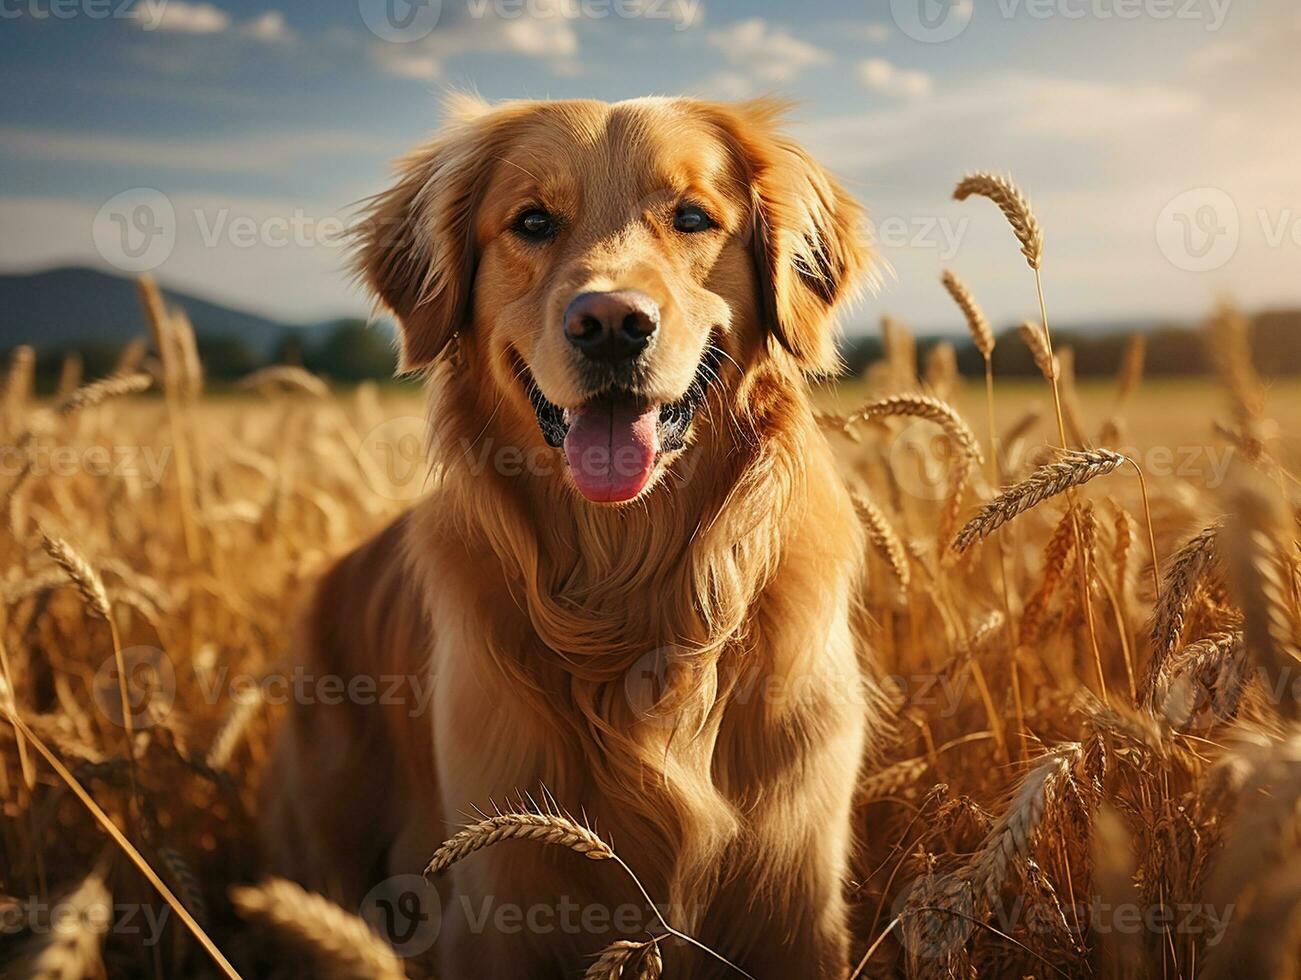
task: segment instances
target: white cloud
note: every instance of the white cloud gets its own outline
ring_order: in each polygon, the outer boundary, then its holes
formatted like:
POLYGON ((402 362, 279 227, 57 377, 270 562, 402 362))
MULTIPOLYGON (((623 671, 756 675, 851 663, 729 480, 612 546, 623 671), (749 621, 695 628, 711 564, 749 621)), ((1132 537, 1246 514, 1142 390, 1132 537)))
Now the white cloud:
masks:
POLYGON ((783 28, 773 26, 761 18, 750 18, 733 23, 725 28, 709 32, 706 39, 710 45, 719 50, 732 67, 768 83, 788 83, 809 67, 830 62, 833 58, 829 53, 792 35, 783 28))
POLYGON ((737 100, 746 98, 754 94, 756 90, 755 85, 744 75, 738 72, 722 71, 711 76, 699 87, 699 91, 706 96, 727 100, 737 100))
POLYGON ((248 36, 257 40, 269 43, 288 41, 295 39, 295 33, 288 27, 282 12, 269 10, 243 25, 242 32, 248 36))
POLYGON ((229 28, 231 20, 228 14, 208 3, 189 3, 182 0, 152 0, 138 4, 133 10, 134 18, 140 22, 145 30, 197 34, 220 34, 229 28))
POLYGON ((915 98, 929 95, 935 86, 931 76, 921 71, 902 69, 883 58, 873 58, 860 61, 857 67, 859 78, 871 89, 893 96, 915 98))
POLYGON ((417 79, 434 79, 442 74, 442 66, 438 59, 432 55, 409 51, 390 45, 375 49, 374 53, 378 65, 389 74, 399 77, 417 79))
POLYGON ((890 27, 885 22, 874 22, 864 25, 857 25, 851 30, 854 35, 875 43, 883 43, 889 40, 891 33, 890 27))
POLYGON ((507 50, 536 57, 563 59, 577 55, 579 48, 578 38, 572 27, 567 21, 557 18, 523 18, 506 22, 502 29, 502 39, 507 50))
POLYGON ((582 70, 577 58, 580 46, 574 23, 580 8, 563 0, 533 0, 524 8, 505 14, 501 6, 485 3, 469 6, 469 15, 449 22, 441 21, 436 29, 419 40, 399 43, 378 40, 369 46, 370 56, 381 70, 398 77, 432 79, 441 77, 448 59, 474 53, 510 53, 548 61, 556 74, 574 74, 582 70))
POLYGON ((652 19, 669 19, 680 29, 699 25, 704 19, 705 6, 701 0, 637 0, 623 0, 617 7, 623 17, 644 17, 652 19))
POLYGON ((296 37, 280 11, 268 10, 249 20, 239 23, 234 22, 228 13, 208 3, 190 3, 183 0, 143 0, 132 9, 132 15, 145 31, 174 33, 200 36, 237 35, 260 42, 274 43, 292 40, 296 37))

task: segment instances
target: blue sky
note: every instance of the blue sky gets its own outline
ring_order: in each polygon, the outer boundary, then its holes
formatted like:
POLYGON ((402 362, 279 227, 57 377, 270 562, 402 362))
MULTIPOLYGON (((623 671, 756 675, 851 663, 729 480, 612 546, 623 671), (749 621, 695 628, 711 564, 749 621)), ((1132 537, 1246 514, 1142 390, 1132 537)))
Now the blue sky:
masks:
POLYGON ((937 279, 947 265, 968 281, 997 323, 1033 313, 1033 292, 1009 234, 991 206, 950 202, 951 185, 968 169, 1008 170, 1030 194, 1047 233, 1046 287, 1057 322, 1196 316, 1225 293, 1253 308, 1301 302, 1301 115, 1294 100, 1301 89, 1301 14, 1293 0, 870 0, 793 3, 698 0, 433 0, 411 9, 404 0, 256 3, 245 0, 0 0, 0 269, 18 272, 72 261, 114 269, 144 263, 164 282, 295 323, 366 310, 366 301, 349 283, 337 234, 355 202, 383 185, 388 161, 437 126, 439 94, 450 87, 473 88, 488 98, 625 97, 676 92, 728 99, 771 92, 800 99, 791 129, 865 201, 887 270, 880 289, 852 313, 851 329, 870 329, 882 312, 892 312, 928 331, 960 327, 937 279), (124 259, 112 240, 138 221, 167 229, 161 249, 124 259))

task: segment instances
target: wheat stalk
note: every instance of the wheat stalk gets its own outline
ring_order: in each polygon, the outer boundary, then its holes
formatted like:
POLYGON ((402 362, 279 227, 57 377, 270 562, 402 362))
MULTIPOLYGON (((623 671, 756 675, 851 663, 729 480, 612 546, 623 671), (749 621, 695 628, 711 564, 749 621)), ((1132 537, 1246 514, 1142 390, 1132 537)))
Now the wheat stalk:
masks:
POLYGON ((477 851, 505 840, 531 840, 564 847, 593 861, 610 860, 617 864, 635 885, 666 932, 694 946, 741 975, 754 979, 751 975, 696 939, 675 929, 665 920, 641 882, 629 867, 598 834, 568 817, 549 808, 546 812, 519 812, 500 814, 485 818, 467 827, 442 844, 436 851, 424 873, 430 879, 445 872, 455 864, 477 851))
POLYGON ((969 480, 973 464, 983 464, 983 457, 973 433, 952 407, 937 398, 923 395, 895 395, 869 403, 850 415, 846 425, 871 418, 906 416, 920 418, 940 426, 959 451, 950 471, 946 504, 941 517, 941 541, 946 540, 957 522, 963 494, 969 480))
POLYGON ((995 339, 987 318, 966 285, 950 270, 945 269, 942 276, 943 285, 963 313, 975 347, 983 357, 987 358, 992 355, 995 345, 995 339))
POLYGON ((194 401, 202 394, 203 382, 203 371, 198 352, 194 329, 188 317, 183 310, 176 309, 171 312, 172 339, 175 346, 178 379, 181 392, 188 401, 194 401))
POLYGON ((111 375, 119 376, 137 373, 145 359, 147 352, 148 346, 143 337, 135 337, 123 347, 117 358, 111 375))
POLYGON ((73 792, 99 825, 115 842, 186 926, 228 980, 240 980, 239 976, 185 906, 166 885, 140 853, 62 762, 21 717, 11 701, 0 699, 0 711, 8 716, 11 722, 34 746, 67 787, 73 792))
POLYGON ((438 848, 425 871, 427 878, 438 875, 474 852, 508 839, 527 839, 565 847, 592 860, 609 860, 615 857, 613 850, 593 831, 560 814, 520 812, 488 817, 463 829, 438 848))
POLYGON ((1144 335, 1135 333, 1128 338, 1117 377, 1117 407, 1124 406, 1137 390, 1142 381, 1146 361, 1147 339, 1144 335))
POLYGON ((916 784, 921 775, 930 768, 930 757, 923 756, 917 758, 905 760, 890 766, 860 780, 856 792, 856 801, 860 804, 870 803, 899 793, 916 784))
POLYGON ((128 678, 119 630, 112 613, 111 604, 101 576, 87 560, 66 541, 50 534, 44 527, 40 527, 43 547, 52 560, 65 572, 85 601, 108 625, 116 671, 122 724, 130 767, 131 791, 137 814, 140 806, 137 751, 131 703, 128 690, 128 678))
POLYGON ((78 351, 70 351, 63 356, 59 377, 55 391, 56 399, 64 397, 79 387, 84 373, 84 360, 78 351))
POLYGON ((43 526, 40 530, 42 537, 42 545, 47 553, 72 582, 87 604, 103 619, 111 621, 111 608, 104 583, 91 564, 65 540, 49 533, 43 526))
POLYGON ((1149 704, 1156 680, 1164 669, 1166 660, 1174 650, 1184 627, 1186 614, 1192 602, 1196 587, 1218 561, 1217 543, 1223 528, 1223 520, 1217 520, 1194 535, 1181 547, 1170 562, 1162 591, 1155 601, 1149 633, 1152 650, 1147 676, 1140 690, 1140 700, 1149 704))
POLYGON ((1190 688, 1192 678, 1202 679, 1204 688, 1217 696, 1216 710, 1222 720, 1232 714, 1240 700, 1247 676, 1240 663, 1245 651, 1243 632, 1236 631, 1216 633, 1189 644, 1168 660, 1153 681, 1150 701, 1153 711, 1159 706, 1167 720, 1182 729, 1188 718, 1175 716, 1180 712, 1187 717, 1186 703, 1197 696, 1190 688))
POLYGON ((201 880, 178 849, 168 846, 158 846, 156 853, 168 876, 183 898, 187 908, 202 927, 208 928, 208 912, 201 880))
POLYGON ((110 399, 143 392, 152 385, 153 380, 148 374, 139 373, 135 374, 108 377, 79 388, 71 392, 59 401, 55 408, 56 413, 63 417, 68 417, 85 409, 95 407, 110 399))
POLYGON ((1043 250, 1043 234, 1026 198, 1009 178, 984 172, 978 172, 966 176, 958 183, 954 191, 954 199, 964 201, 973 195, 987 198, 997 205, 1011 226, 1022 247, 1022 252, 1032 270, 1040 270, 1043 250))
POLYGON ((33 382, 35 369, 35 353, 32 346, 23 344, 14 348, 10 356, 2 397, 4 431, 13 432, 18 430, 34 386, 33 382))
POLYGON ((1229 394, 1235 417, 1240 429, 1252 437, 1256 437, 1264 406, 1261 382, 1252 362, 1249 338, 1249 326, 1241 311, 1225 303, 1214 314, 1207 325, 1210 358, 1229 394))
MULTIPOLYGON (((1141 908, 1141 897, 1135 885, 1136 867, 1132 837, 1118 811, 1106 803, 1098 808, 1091 830, 1092 875, 1097 893, 1105 908, 1141 908)), ((1103 932, 1099 939, 1107 976, 1120 980, 1142 976, 1143 947, 1139 933, 1111 929, 1103 932)))
POLYGON ((287 365, 277 365, 258 370, 237 381, 237 387, 267 393, 278 391, 293 391, 319 398, 329 397, 329 386, 318 377, 299 367, 287 365))
POLYGON ((200 548, 198 530, 194 514, 195 500, 195 479, 183 415, 185 400, 184 368, 179 364, 174 319, 168 312, 162 295, 152 275, 144 274, 137 279, 138 293, 146 314, 156 350, 161 363, 164 395, 166 400, 177 478, 177 498, 187 558, 192 562, 197 560, 200 548))
MULTIPOLYGON (((1270 682, 1294 679, 1301 660, 1296 627, 1290 608, 1297 586, 1291 561, 1279 546, 1291 533, 1295 541, 1295 522, 1274 488, 1259 473, 1243 472, 1241 466, 1229 493, 1232 523, 1226 525, 1230 564, 1239 604, 1245 614, 1244 631, 1246 646, 1270 682)), ((1301 715, 1301 703, 1294 694, 1294 684, 1288 684, 1278 701, 1278 709, 1292 721, 1301 715)))
POLYGON ((1019 335, 1031 353, 1036 365, 1047 381, 1056 382, 1060 376, 1060 364, 1049 348, 1044 329, 1038 324, 1026 319, 1018 329, 1019 335))
POLYGON ((952 406, 936 398, 923 395, 895 395, 866 404, 847 417, 847 425, 874 418, 906 416, 921 418, 940 426, 969 459, 983 463, 983 458, 974 435, 952 406))
POLYGON ((1039 587, 1026 603, 1022 612, 1019 637, 1021 645, 1032 645, 1040 639, 1040 627, 1049 603, 1065 574, 1065 565, 1075 545, 1074 523, 1069 509, 1059 521, 1044 550, 1043 559, 1043 574, 1039 587))
POLYGON ((249 723, 262 707, 264 702, 263 689, 260 685, 256 688, 256 695, 239 702, 231 709, 214 738, 205 760, 208 766, 216 770, 224 769, 229 762, 232 754, 238 746, 249 723))
POLYGON ((871 542, 886 559, 902 589, 906 592, 911 582, 911 572, 907 554, 902 543, 882 511, 865 494, 853 493, 853 502, 868 533, 868 537, 871 542))
POLYGON ((925 357, 925 380, 927 388, 937 397, 944 399, 949 397, 957 383, 958 373, 955 347, 947 342, 939 342, 929 348, 925 357))
POLYGON ((265 923, 310 957, 316 967, 315 975, 334 980, 405 980, 406 974, 401 962, 390 947, 364 921, 317 894, 306 891, 293 882, 272 877, 258 885, 231 888, 230 899, 241 917, 265 923))
POLYGON ((1019 515, 1056 495, 1112 472, 1128 461, 1126 457, 1109 449, 1070 450, 1058 461, 1039 468, 1026 480, 1002 491, 962 528, 952 546, 958 552, 965 551, 975 541, 985 537, 1019 515))
POLYGON ((993 828, 970 865, 966 875, 977 895, 983 896, 988 903, 995 900, 1011 866, 1028 855, 1038 829, 1050 807, 1066 783, 1071 780, 1073 769, 1083 756, 1083 744, 1070 743, 1058 747, 1040 759, 1023 778, 1009 806, 993 828))
POLYGON ((899 391, 908 391, 915 387, 917 374, 915 338, 903 323, 894 317, 887 315, 882 317, 881 326, 885 356, 894 388, 899 391))

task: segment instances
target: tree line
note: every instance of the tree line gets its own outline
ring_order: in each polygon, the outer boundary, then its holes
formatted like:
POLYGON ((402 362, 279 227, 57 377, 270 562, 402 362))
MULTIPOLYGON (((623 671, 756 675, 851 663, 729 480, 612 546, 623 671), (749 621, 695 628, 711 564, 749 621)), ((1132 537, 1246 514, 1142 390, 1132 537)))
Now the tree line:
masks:
MULTIPOLYGON (((314 331, 288 330, 266 355, 240 339, 220 336, 199 336, 198 345, 206 376, 213 381, 232 381, 268 364, 293 364, 340 383, 392 378, 398 361, 389 336, 360 320, 350 319, 314 331)), ((1262 377, 1301 375, 1301 310, 1264 312, 1252 318, 1253 356, 1262 377)), ((1205 375, 1211 368, 1202 332, 1177 326, 1147 332, 1146 373, 1151 376, 1205 375)), ((1054 345, 1073 348, 1077 377, 1111 376, 1118 370, 1129 335, 1122 333, 1076 333, 1068 330, 1054 330, 1054 345)), ((1000 332, 992 360, 999 376, 1033 376, 1039 373, 1030 354, 1013 327, 1000 332)), ((884 354, 879 336, 846 337, 842 347, 846 376, 856 376, 884 354)), ((92 378, 110 373, 121 350, 117 344, 83 344, 74 348, 83 360, 85 377, 92 378)), ((944 340, 954 344, 960 373, 973 377, 983 376, 983 359, 966 338, 929 337, 918 340, 919 353, 944 340)), ((52 387, 70 348, 37 348, 37 382, 42 388, 52 387)))

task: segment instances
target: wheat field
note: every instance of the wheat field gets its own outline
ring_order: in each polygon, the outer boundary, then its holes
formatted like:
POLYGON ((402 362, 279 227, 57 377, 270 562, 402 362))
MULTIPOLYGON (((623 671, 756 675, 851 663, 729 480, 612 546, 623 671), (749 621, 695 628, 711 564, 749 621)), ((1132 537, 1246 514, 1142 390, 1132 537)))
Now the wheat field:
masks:
MULTIPOLYGON (((1301 386, 1258 378, 1245 319, 1229 307, 1214 312, 1205 328, 1220 378, 1155 385, 1144 381, 1140 340, 1113 384, 1077 386, 1068 350, 1052 350, 1045 303, 1023 331, 1045 373, 1041 383, 959 378, 944 344, 920 359, 904 325, 886 322, 887 356, 861 379, 819 391, 823 427, 839 453, 871 542, 860 629, 875 658, 891 719, 863 773, 855 818, 854 975, 866 977, 1292 977, 1301 973, 1301 684, 1301 551, 1298 546, 1301 386)), ((52 401, 32 398, 30 351, 13 355, 0 408, 4 444, 0 688, 0 971, 6 977, 428 977, 427 951, 400 957, 369 909, 345 909, 264 875, 255 835, 258 781, 278 714, 276 677, 306 590, 329 561, 401 511, 424 485, 419 395, 371 385, 340 392, 296 368, 269 369, 249 378, 239 394, 207 394, 189 323, 142 282, 148 341, 128 350, 112 379, 78 388, 72 371, 52 401)), ((610 842, 545 801, 516 813, 486 815, 430 856, 432 873, 487 846, 570 847, 624 874, 636 841, 610 842)), ((1027 263, 1028 297, 1051 266, 1029 207, 1011 185, 980 175, 959 186, 959 196, 990 196, 1009 217, 1027 263)), ((592 962, 588 977, 658 977, 660 943, 691 941, 665 920, 646 942, 616 942, 592 962)), ((986 358, 995 343, 971 290, 953 275, 944 282, 986 358)))

